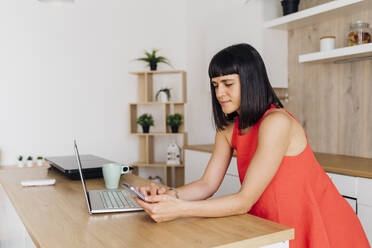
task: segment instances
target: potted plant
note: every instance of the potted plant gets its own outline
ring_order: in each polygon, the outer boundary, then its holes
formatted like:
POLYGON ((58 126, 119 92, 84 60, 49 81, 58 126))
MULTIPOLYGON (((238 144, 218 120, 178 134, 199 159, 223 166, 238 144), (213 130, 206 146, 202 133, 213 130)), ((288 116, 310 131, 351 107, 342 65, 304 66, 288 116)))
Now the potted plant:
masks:
POLYGON ((43 157, 42 156, 38 156, 37 159, 37 164, 38 166, 42 166, 43 164, 43 157))
POLYGON ((155 95, 157 102, 160 95, 160 100, 161 102, 165 102, 169 101, 171 96, 170 93, 171 88, 164 87, 160 89, 159 89, 156 94, 157 95, 155 95))
POLYGON ((18 167, 20 167, 20 168, 24 166, 23 157, 22 155, 19 155, 17 159, 18 163, 18 167))
POLYGON ((169 61, 166 57, 162 56, 157 56, 156 53, 160 50, 156 49, 153 49, 151 53, 145 50, 145 57, 138 58, 135 60, 143 61, 147 62, 150 69, 151 70, 153 71, 157 69, 157 64, 159 63, 163 63, 167 64, 171 66, 171 65, 169 61))
POLYGON ((282 0, 281 2, 283 9, 283 15, 286 15, 297 12, 300 0, 282 0))
POLYGON ((170 115, 167 117, 166 121, 167 125, 171 126, 172 133, 177 133, 180 125, 182 124, 182 115, 177 113, 176 114, 170 115))
POLYGON ((150 126, 152 126, 154 125, 154 121, 152 115, 150 114, 144 113, 146 114, 142 114, 137 120, 137 124, 141 125, 143 130, 143 133, 149 133, 150 126))
POLYGON ((28 167, 32 167, 33 163, 33 157, 32 156, 28 156, 27 159, 27 165, 28 167))

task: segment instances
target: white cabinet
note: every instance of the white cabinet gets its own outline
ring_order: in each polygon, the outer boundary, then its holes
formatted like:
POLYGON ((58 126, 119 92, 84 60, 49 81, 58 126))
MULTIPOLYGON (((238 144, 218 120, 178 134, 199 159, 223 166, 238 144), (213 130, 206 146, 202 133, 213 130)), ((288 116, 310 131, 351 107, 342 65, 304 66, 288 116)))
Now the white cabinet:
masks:
POLYGON ((237 162, 235 157, 234 156, 231 160, 230 164, 223 181, 220 187, 213 197, 218 197, 224 195, 232 194, 238 192, 241 186, 238 174, 237 167, 237 162))
MULTIPOLYGON (((207 152, 202 152, 190 150, 185 150, 185 184, 189 183, 196 180, 200 179, 203 174, 211 156, 211 153, 207 152)), ((218 191, 214 194, 212 198, 224 195, 236 193, 240 188, 240 183, 238 175, 236 158, 234 156, 231 160, 230 164, 224 179, 218 191)))
POLYGON ((355 199, 344 197, 344 198, 350 205, 354 211, 356 214, 357 212, 357 200, 355 199))
POLYGON ((372 244, 372 206, 368 206, 363 204, 358 204, 358 216, 360 220, 364 230, 365 231, 370 244, 372 244))
POLYGON ((369 240, 370 244, 372 244, 372 179, 362 178, 358 178, 358 190, 357 194, 358 208, 358 215, 361 222, 369 240))
POLYGON ((15 210, 3 189, 0 184, 0 248, 36 248, 18 216, 15 210))
POLYGON ((355 198, 356 198, 357 194, 356 192, 357 190, 357 182, 358 178, 353 176, 349 176, 332 173, 327 173, 338 190, 341 195, 350 197, 355 198))
POLYGON ((327 173, 338 190, 341 195, 348 197, 354 198, 355 199, 345 198, 357 213, 359 219, 368 238, 370 243, 372 244, 372 179, 350 176, 343 175, 332 173, 327 173))
POLYGON ((195 181, 201 178, 208 163, 210 158, 210 153, 194 151, 189 150, 185 150, 185 184, 187 184, 193 181, 195 181))

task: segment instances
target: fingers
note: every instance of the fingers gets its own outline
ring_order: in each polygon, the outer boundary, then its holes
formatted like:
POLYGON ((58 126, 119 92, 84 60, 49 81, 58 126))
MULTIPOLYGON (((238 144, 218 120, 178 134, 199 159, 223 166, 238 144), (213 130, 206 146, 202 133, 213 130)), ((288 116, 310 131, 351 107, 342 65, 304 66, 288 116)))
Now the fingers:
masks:
POLYGON ((160 189, 159 187, 158 194, 165 194, 167 191, 167 189, 163 187, 161 187, 160 189))
POLYGON ((142 186, 144 187, 139 187, 137 190, 143 195, 145 196, 150 195, 151 195, 150 192, 151 190, 149 186, 142 186))
POLYGON ((160 195, 153 195, 145 197, 145 199, 146 201, 151 203, 155 203, 163 201, 167 201, 169 198, 169 196, 164 194, 160 195))

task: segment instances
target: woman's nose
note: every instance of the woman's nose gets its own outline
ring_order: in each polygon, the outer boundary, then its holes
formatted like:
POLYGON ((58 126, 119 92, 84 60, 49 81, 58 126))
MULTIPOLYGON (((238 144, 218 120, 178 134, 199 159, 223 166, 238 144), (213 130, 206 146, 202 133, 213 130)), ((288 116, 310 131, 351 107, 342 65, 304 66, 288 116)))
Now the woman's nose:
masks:
POLYGON ((223 85, 219 85, 216 89, 216 96, 218 97, 222 96, 226 94, 226 89, 223 85))

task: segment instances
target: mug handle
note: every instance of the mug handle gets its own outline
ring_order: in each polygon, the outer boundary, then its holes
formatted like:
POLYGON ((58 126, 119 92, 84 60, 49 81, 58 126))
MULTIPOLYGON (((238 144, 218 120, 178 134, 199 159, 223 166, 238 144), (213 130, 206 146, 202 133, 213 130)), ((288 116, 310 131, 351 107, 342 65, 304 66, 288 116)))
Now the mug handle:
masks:
POLYGON ((122 165, 121 172, 121 174, 125 174, 129 172, 130 171, 130 167, 127 165, 122 165))

